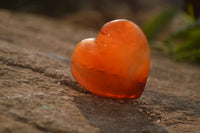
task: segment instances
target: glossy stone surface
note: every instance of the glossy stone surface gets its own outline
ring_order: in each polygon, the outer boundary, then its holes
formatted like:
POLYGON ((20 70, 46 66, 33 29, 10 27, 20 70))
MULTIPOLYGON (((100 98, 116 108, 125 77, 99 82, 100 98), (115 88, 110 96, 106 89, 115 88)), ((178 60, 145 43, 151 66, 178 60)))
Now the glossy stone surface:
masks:
POLYGON ((105 97, 121 99, 130 98, 139 98, 143 91, 145 86, 149 71, 150 59, 150 52, 148 42, 144 34, 140 28, 134 23, 128 20, 120 19, 121 20, 116 20, 106 23, 101 29, 97 37, 82 40, 75 48, 72 55, 70 65, 72 74, 77 82, 83 87, 92 93, 101 96, 105 97))

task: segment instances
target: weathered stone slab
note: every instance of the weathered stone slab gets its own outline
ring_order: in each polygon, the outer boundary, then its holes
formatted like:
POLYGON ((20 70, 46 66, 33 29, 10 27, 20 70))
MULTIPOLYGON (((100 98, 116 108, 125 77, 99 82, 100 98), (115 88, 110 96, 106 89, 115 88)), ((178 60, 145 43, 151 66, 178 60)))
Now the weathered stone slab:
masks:
POLYGON ((58 132, 62 133, 69 132, 78 132, 83 133, 92 132, 114 132, 118 133, 125 132, 141 133, 151 132, 153 133, 158 132, 162 133, 167 132, 196 132, 200 131, 200 96, 200 70, 199 66, 181 63, 177 64, 172 61, 167 57, 160 53, 152 50, 150 75, 144 92, 141 98, 137 100, 132 99, 128 100, 116 100, 98 97, 88 92, 77 84, 72 77, 70 73, 69 60, 70 54, 78 39, 77 33, 91 34, 92 32, 78 28, 76 33, 69 31, 74 25, 59 25, 60 29, 56 30, 56 22, 47 18, 41 18, 15 14, 13 15, 4 11, 0 13, 4 20, 0 19, 0 112, 0 132, 33 133, 51 132, 53 133, 58 132), (54 33, 55 30, 57 34, 51 36, 53 41, 54 45, 58 45, 58 50, 50 45, 45 40, 37 42, 36 35, 41 33, 44 37, 54 33), (40 25, 47 25, 40 30, 33 34, 33 29, 40 25), (66 36, 66 40, 60 43, 64 36, 66 36), (32 26, 32 28, 26 28, 27 25, 32 26), (65 53, 60 49, 66 49, 65 53), (22 36, 20 40, 19 36, 22 36))

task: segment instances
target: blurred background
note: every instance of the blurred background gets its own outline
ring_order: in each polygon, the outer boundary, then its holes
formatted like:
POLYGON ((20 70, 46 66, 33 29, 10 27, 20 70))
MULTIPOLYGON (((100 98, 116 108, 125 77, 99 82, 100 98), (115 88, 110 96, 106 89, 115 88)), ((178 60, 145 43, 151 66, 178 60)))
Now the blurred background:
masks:
POLYGON ((150 0, 97 0, 99 1, 91 0, 35 0, 0 0, 0 8, 16 12, 28 14, 34 14, 51 17, 60 20, 58 21, 69 22, 82 27, 93 29, 98 31, 104 23, 114 19, 121 19, 119 18, 127 19, 133 21, 141 27, 145 33, 149 41, 151 47, 156 49, 162 51, 171 56, 174 61, 179 61, 200 63, 200 0, 150 0))

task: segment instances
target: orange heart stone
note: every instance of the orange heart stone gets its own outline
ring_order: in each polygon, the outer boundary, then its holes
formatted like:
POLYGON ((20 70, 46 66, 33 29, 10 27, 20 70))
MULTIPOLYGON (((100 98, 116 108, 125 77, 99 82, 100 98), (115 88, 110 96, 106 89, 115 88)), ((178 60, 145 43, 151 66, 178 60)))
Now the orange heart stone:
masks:
POLYGON ((134 23, 130 21, 121 19, 106 23, 101 29, 97 37, 82 40, 75 48, 72 55, 70 65, 72 74, 76 81, 83 87, 92 93, 101 96, 105 97, 121 99, 130 98, 139 98, 143 91, 145 86, 149 71, 150 61, 150 51, 147 39, 141 29, 134 23))

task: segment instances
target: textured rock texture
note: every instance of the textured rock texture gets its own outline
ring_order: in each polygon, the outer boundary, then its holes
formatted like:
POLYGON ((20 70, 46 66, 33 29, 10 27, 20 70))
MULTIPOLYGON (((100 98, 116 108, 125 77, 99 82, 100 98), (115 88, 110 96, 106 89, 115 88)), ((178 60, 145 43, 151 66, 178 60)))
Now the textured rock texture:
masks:
POLYGON ((120 133, 125 132, 140 133, 191 132, 196 132, 200 131, 200 74, 200 70, 199 66, 181 63, 177 64, 164 55, 152 50, 150 75, 144 92, 141 98, 137 100, 132 99, 128 100, 116 100, 99 97, 91 94, 82 88, 75 82, 70 73, 69 60, 71 54, 74 47, 79 41, 86 37, 95 37, 97 32, 75 26, 69 23, 64 23, 40 16, 14 14, 10 12, 1 10, 0 13, 0 103, 0 132, 5 133, 66 133, 70 132, 91 133, 101 132, 105 133, 112 132, 120 133))

